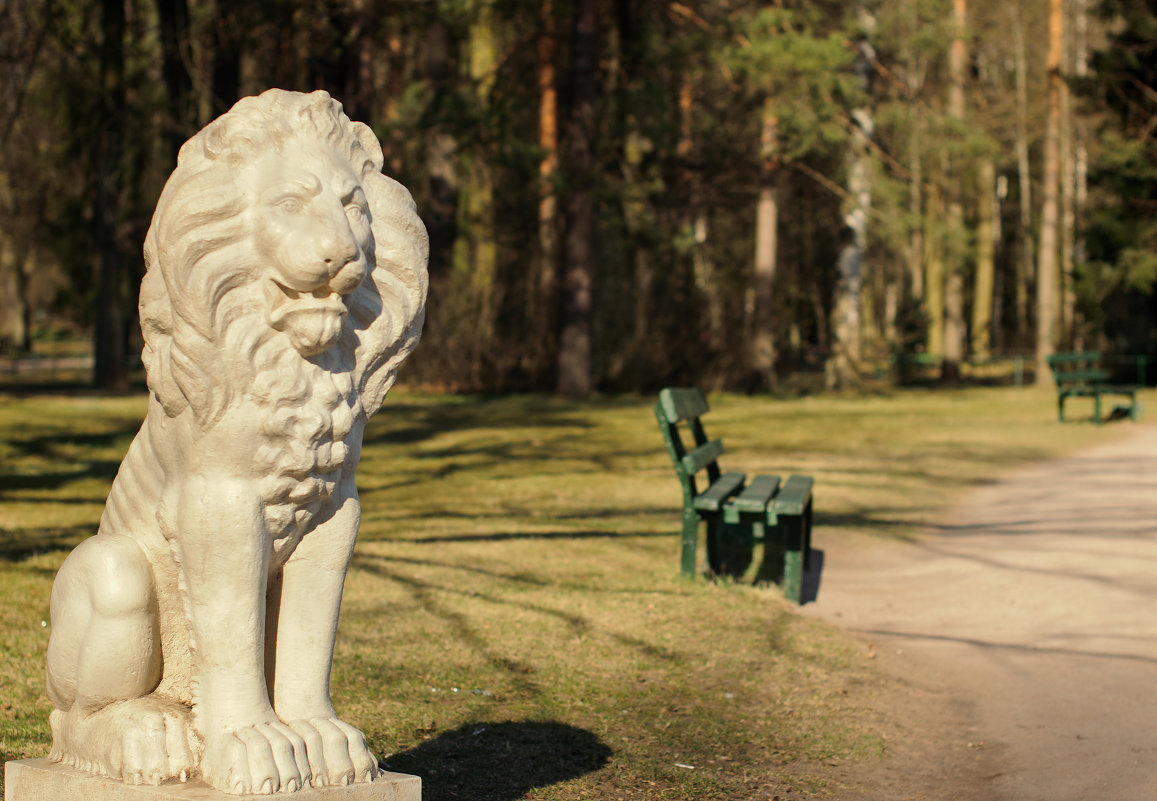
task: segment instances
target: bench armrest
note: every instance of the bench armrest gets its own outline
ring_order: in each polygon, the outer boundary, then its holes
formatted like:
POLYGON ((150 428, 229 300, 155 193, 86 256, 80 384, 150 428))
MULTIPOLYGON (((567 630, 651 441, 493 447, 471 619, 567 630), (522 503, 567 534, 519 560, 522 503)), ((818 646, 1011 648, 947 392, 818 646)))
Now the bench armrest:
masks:
POLYGON ((681 466, 689 478, 715 462, 725 452, 722 439, 714 439, 692 450, 682 457, 681 466))

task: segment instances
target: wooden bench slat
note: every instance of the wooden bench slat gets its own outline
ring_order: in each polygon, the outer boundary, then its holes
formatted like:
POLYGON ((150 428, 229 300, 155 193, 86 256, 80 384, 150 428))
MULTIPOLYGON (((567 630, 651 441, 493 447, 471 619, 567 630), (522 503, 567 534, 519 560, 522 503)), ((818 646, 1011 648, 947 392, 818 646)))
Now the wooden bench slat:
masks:
POLYGON ((1092 363, 1101 361, 1102 353, 1099 351, 1085 351, 1078 353, 1060 353, 1051 355, 1047 357, 1047 361, 1050 366, 1055 364, 1060 365, 1088 362, 1092 363))
POLYGON ((1058 392, 1063 395, 1116 394, 1134 396, 1137 391, 1137 387, 1131 386, 1124 386, 1101 384, 1096 385, 1062 386, 1058 388, 1058 392))
POLYGON ((708 412, 709 408, 707 401, 702 391, 697 388, 665 388, 660 393, 660 403, 670 423, 677 423, 690 418, 697 418, 708 412))
POLYGON ((688 452, 681 460, 682 467, 688 475, 693 475, 713 463, 725 452, 723 443, 721 439, 715 439, 700 446, 688 452))
POLYGON ((814 482, 813 478, 799 475, 792 475, 784 484, 777 495, 772 505, 775 514, 796 515, 802 515, 809 500, 814 482))
POLYGON ((1062 371, 1054 370, 1054 378, 1059 384, 1076 383, 1103 383, 1108 379, 1109 375, 1108 371, 1103 369, 1084 369, 1080 370, 1072 370, 1062 371))
POLYGON ((751 513, 761 513, 765 511, 769 501, 779 488, 781 477, 773 475, 766 476, 761 475, 755 477, 747 486, 732 502, 732 507, 740 512, 751 513))
POLYGON ((745 479, 745 473, 728 473, 723 475, 718 479, 706 490, 695 497, 694 506, 695 510, 712 511, 718 511, 723 503, 734 494, 742 485, 745 479))

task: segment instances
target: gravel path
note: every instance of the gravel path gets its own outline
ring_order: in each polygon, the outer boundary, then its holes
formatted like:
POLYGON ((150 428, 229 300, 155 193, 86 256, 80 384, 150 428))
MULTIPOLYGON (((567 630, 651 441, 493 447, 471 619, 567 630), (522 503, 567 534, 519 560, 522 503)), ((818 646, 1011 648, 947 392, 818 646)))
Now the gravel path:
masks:
POLYGON ((866 538, 849 543, 817 533, 817 546, 826 552, 817 602, 805 606, 802 613, 827 618, 858 634, 891 672, 904 678, 910 699, 898 699, 901 713, 912 718, 883 777, 875 780, 895 790, 886 798, 966 798, 999 801, 1148 801, 1157 798, 1157 469, 1157 427, 1119 423, 1130 428, 1124 439, 1060 460, 1035 465, 975 491, 928 538, 912 545, 881 545, 866 538))

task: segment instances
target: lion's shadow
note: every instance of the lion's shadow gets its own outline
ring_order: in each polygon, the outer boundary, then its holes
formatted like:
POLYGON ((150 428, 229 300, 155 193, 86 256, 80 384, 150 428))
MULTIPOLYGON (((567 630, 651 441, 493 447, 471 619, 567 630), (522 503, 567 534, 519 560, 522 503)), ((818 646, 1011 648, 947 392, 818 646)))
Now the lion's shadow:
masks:
POLYGON ((582 776, 603 767, 614 752, 593 733, 570 725, 556 722, 479 722, 464 725, 411 749, 393 755, 384 761, 387 770, 421 776, 423 801, 448 801, 467 798, 477 801, 512 801, 523 797, 531 790, 582 776))

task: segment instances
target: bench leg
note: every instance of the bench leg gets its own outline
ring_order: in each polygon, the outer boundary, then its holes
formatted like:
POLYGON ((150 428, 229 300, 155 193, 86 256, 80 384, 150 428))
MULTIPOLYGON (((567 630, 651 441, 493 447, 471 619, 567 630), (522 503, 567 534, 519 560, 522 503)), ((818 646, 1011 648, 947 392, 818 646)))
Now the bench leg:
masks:
POLYGON ((804 513, 802 540, 803 562, 804 572, 810 570, 811 566, 811 562, 812 518, 812 505, 810 499, 804 513))
POLYGON ((1094 396, 1094 420, 1096 425, 1101 425, 1101 397, 1099 393, 1095 393, 1094 396))
POLYGON ((805 515, 780 515, 780 522, 785 538, 783 589, 785 597, 796 604, 800 604, 802 593, 802 584, 805 556, 805 515))
POLYGON ((1058 421, 1062 423, 1064 422, 1064 405, 1065 397, 1062 395, 1058 397, 1058 421))
POLYGON ((696 555, 699 524, 699 517, 693 508, 685 508, 683 512, 682 525, 681 566, 682 576, 693 579, 696 573, 696 555))

